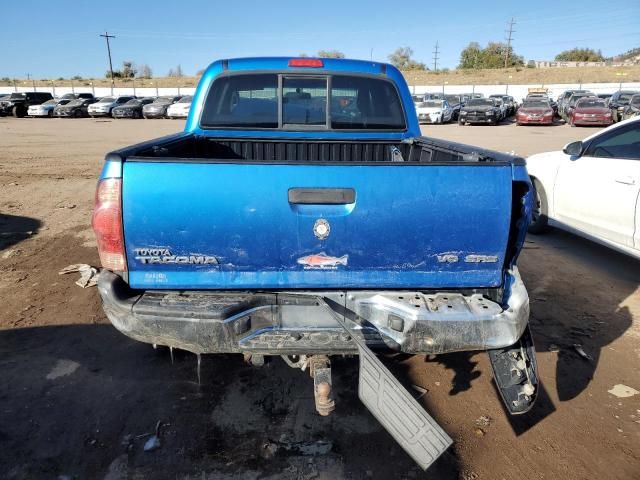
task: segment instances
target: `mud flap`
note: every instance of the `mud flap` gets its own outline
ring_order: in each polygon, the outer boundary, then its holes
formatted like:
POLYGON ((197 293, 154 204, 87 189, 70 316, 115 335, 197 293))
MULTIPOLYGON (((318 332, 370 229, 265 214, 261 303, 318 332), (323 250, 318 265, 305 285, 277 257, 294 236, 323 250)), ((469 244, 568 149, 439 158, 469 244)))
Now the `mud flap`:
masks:
POLYGON ((336 320, 349 334, 358 347, 360 360, 358 396, 369 410, 405 451, 425 470, 443 453, 452 445, 453 441, 448 435, 401 384, 359 337, 357 331, 348 327, 346 322, 353 322, 336 311, 335 306, 340 307, 329 299, 318 298, 332 313, 336 320))
POLYGON ((510 414, 514 415, 526 413, 534 405, 539 389, 539 383, 534 343, 528 326, 520 339, 513 345, 503 349, 489 350, 488 353, 497 387, 503 401, 510 414))

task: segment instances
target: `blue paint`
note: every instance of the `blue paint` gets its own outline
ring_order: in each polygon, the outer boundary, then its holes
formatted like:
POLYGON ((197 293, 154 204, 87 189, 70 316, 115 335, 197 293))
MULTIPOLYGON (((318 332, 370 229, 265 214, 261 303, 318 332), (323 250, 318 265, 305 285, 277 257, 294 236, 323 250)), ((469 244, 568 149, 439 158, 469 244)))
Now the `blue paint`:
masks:
POLYGON ((510 166, 483 167, 418 165, 414 166, 362 166, 165 163, 125 162, 124 167, 123 194, 124 226, 131 286, 138 288, 397 288, 484 287, 500 285, 510 222, 512 171, 510 166), (294 187, 317 187, 352 188, 356 190, 356 203, 350 206, 305 205, 303 209, 293 208, 288 201, 288 189, 294 187), (135 259, 134 248, 161 247, 170 249, 173 255, 211 255, 218 259, 219 265, 145 265, 135 259), (296 261, 300 257, 321 252, 337 257, 348 255, 348 264, 329 271, 307 270, 296 261), (318 240, 312 231, 317 218, 325 218, 330 223, 331 233, 325 241, 318 240), (497 256, 495 263, 466 263, 464 257, 471 254, 497 256), (439 262, 437 255, 454 253, 460 257, 458 263, 439 262))

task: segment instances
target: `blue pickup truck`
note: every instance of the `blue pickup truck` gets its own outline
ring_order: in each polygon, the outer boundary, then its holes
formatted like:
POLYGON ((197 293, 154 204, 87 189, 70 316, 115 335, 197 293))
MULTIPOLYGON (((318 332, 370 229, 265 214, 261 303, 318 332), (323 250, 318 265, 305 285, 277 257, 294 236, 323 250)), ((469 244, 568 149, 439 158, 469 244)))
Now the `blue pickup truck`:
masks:
POLYGON ((487 350, 496 382, 509 413, 527 412, 535 400, 538 386, 535 352, 528 329, 529 299, 516 265, 531 216, 532 189, 523 159, 475 147, 421 136, 410 92, 400 72, 391 65, 368 61, 304 58, 248 58, 216 61, 207 68, 197 88, 184 132, 109 152, 98 184, 93 222, 103 269, 98 284, 106 314, 117 329, 136 340, 200 353, 243 353, 257 365, 267 356, 280 355, 289 365, 312 370, 317 411, 325 416, 335 407, 331 395, 330 355, 360 354, 360 399, 424 469, 449 445, 450 439, 378 361, 375 352, 392 351, 414 354, 487 350))

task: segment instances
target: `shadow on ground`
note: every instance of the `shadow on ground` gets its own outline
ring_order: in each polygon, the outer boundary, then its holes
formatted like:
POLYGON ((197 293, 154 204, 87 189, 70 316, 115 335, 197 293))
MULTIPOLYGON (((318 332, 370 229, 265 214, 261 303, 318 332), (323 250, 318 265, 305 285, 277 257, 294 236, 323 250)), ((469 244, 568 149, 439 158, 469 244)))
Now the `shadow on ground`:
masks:
POLYGON ((201 385, 197 384, 196 357, 186 352, 175 352, 173 365, 167 350, 129 340, 108 324, 29 328, 0 331, 0 440, 0 467, 6 479, 49 478, 67 474, 73 478, 103 478, 109 471, 112 478, 251 478, 284 479, 311 478, 409 478, 458 479, 457 461, 452 455, 437 463, 427 477, 363 407, 357 396, 357 358, 333 360, 333 379, 337 410, 330 418, 315 414, 310 374, 288 368, 278 357, 260 368, 247 366, 240 355, 203 356, 201 385), (142 448, 159 421, 166 425, 161 428, 161 448, 147 453, 142 448), (301 453, 306 447, 330 442, 329 452, 314 456, 301 453))
POLYGON ((38 231, 41 226, 41 221, 33 218, 0 213, 0 250, 8 248, 38 233, 38 231))

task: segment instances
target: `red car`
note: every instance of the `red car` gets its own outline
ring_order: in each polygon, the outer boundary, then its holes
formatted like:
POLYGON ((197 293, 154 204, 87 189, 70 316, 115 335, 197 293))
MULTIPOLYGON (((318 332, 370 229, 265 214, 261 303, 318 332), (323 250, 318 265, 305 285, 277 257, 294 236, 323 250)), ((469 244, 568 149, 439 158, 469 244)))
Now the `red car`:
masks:
POLYGON ((551 125, 553 122, 553 108, 547 100, 530 98, 525 100, 516 113, 516 121, 517 125, 526 125, 530 124, 545 125, 551 125))
POLYGON ((597 97, 586 97, 578 101, 575 106, 569 117, 569 124, 572 126, 583 126, 588 125, 607 126, 613 123, 612 115, 604 100, 597 97))

